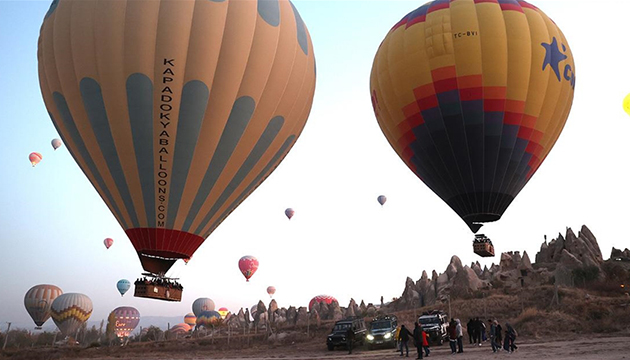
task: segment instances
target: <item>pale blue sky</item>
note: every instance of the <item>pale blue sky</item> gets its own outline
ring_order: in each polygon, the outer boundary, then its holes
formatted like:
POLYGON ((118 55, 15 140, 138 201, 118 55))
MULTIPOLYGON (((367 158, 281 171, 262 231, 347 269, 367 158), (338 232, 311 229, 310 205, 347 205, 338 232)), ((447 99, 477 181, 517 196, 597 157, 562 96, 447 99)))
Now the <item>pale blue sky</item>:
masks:
MULTIPOLYGON (((345 307, 352 296, 356 301, 377 302, 382 294, 387 300, 402 293, 406 276, 418 279, 423 270, 443 272, 451 256, 457 253, 465 264, 477 260, 488 265, 496 259, 482 259, 471 253, 472 234, 456 214, 407 169, 386 141, 375 120, 370 103, 369 76, 374 54, 385 34, 403 15, 425 3, 421 1, 294 1, 312 37, 318 71, 315 98, 311 114, 300 139, 281 165, 205 242, 187 266, 179 262, 169 274, 180 277, 185 289, 182 303, 170 303, 134 298, 131 290, 122 300, 115 287, 121 277, 133 281, 142 270, 134 250, 117 222, 64 147, 53 152, 50 141, 58 136, 48 117, 39 90, 36 53, 39 28, 51 1, 0 1, 0 46, 2 53, 0 100, 3 130, 0 145, 0 274, 4 280, 0 293, 0 328, 5 321, 31 323, 23 305, 23 295, 33 285, 52 282, 67 292, 81 292, 91 297, 95 306, 92 320, 104 319, 115 306, 132 305, 145 315, 185 315, 197 297, 211 297, 218 307, 225 306, 234 311, 268 298, 265 289, 274 284, 279 306, 306 306, 313 295, 330 294, 345 307), (257 255, 261 267, 247 284, 236 266, 241 255, 257 255), (44 160, 34 169, 26 159, 31 151, 41 152, 44 160), (290 223, 283 214, 288 206, 297 211, 290 223), (106 251, 102 240, 111 236, 116 243, 106 251), (382 209, 376 199, 382 193, 389 199, 382 209), (354 274, 351 282, 345 274, 354 274)), ((498 251, 527 250, 533 260, 545 234, 552 238, 568 226, 577 230, 586 223, 597 237, 606 259, 612 247, 630 247, 626 234, 630 193, 627 188, 630 119, 622 110, 621 101, 630 90, 630 51, 627 46, 629 1, 540 0, 533 2, 555 21, 567 37, 575 59, 577 81, 573 108, 561 137, 542 166, 497 224, 486 225, 482 231, 492 238, 498 251)))

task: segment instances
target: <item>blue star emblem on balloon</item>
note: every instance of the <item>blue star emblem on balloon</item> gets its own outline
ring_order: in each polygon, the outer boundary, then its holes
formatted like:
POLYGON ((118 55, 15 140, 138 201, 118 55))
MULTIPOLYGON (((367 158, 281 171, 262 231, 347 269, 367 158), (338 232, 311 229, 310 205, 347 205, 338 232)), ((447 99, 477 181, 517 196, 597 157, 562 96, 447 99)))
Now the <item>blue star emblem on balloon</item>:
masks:
POLYGON ((559 82, 561 80, 560 77, 559 63, 567 58, 567 56, 559 50, 557 39, 554 37, 551 43, 540 43, 546 49, 546 54, 543 62, 542 69, 544 71, 548 65, 552 68, 559 82))

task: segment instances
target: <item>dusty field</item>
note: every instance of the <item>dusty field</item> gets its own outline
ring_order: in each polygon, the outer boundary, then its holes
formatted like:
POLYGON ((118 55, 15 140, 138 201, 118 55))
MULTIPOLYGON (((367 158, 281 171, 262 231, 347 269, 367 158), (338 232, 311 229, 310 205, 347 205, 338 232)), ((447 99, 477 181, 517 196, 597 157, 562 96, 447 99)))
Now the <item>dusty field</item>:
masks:
MULTIPOLYGON (((40 349, 19 351, 6 359, 88 359, 95 360, 128 359, 181 360, 230 359, 287 359, 366 359, 375 360, 400 358, 399 354, 390 349, 368 351, 357 347, 350 356, 345 349, 327 350, 321 339, 314 339, 311 341, 298 344, 269 345, 265 344, 240 348, 215 348, 216 344, 207 346, 187 342, 167 343, 162 346, 129 346, 120 348, 64 349, 40 349)), ((609 336, 574 336, 571 340, 545 341, 533 339, 520 339, 516 342, 520 349, 510 355, 505 352, 493 353, 486 342, 480 347, 464 344, 464 354, 451 355, 448 345, 432 348, 430 358, 446 358, 480 360, 507 358, 512 359, 546 359, 571 360, 580 359, 609 360, 630 359, 630 334, 616 334, 609 336)), ((409 357, 415 359, 417 355, 415 348, 410 348, 409 357)))

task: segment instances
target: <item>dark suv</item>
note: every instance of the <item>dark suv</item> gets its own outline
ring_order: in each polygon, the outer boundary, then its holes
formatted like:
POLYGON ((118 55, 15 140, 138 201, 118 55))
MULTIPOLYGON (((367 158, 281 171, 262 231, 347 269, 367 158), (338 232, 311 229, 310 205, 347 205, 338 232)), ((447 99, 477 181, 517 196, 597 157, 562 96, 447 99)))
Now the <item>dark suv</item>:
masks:
POLYGON ((423 313, 419 318, 418 321, 423 329, 427 334, 428 342, 432 345, 442 345, 446 341, 448 341, 448 335, 447 331, 448 321, 447 314, 443 312, 438 310, 423 313))
POLYGON ((353 345, 359 344, 363 345, 365 340, 366 328, 363 318, 357 317, 353 317, 337 321, 334 326, 331 333, 327 337, 326 343, 329 350, 333 351, 335 346, 347 346, 346 334, 348 329, 351 328, 354 333, 354 340, 353 345))
POLYGON ((397 325, 397 317, 393 315, 386 315, 380 317, 374 318, 370 324, 366 337, 367 345, 370 350, 377 346, 396 347, 396 341, 395 337, 397 325))

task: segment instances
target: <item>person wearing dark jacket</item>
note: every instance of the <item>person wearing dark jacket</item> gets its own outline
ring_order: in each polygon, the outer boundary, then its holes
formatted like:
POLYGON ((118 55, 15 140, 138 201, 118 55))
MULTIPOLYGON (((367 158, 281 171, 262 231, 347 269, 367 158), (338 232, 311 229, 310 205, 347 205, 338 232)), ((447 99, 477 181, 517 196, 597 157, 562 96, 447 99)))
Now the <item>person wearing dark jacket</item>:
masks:
POLYGON ((422 329, 417 322, 414 323, 413 337, 415 346, 417 350, 417 359, 423 359, 423 353, 422 348, 423 346, 422 329))
POLYGON ((473 320, 474 319, 470 318, 467 324, 467 331, 469 338, 469 343, 472 344, 473 342, 473 320))
POLYGON ((410 334, 409 330, 403 325, 402 325, 398 336, 398 340, 399 340, 401 344, 400 347, 400 356, 403 356, 403 348, 405 349, 407 358, 409 355, 408 356, 409 353, 408 342, 410 334))
POLYGON ((451 319, 448 326, 447 331, 449 335, 449 344, 453 355, 457 352, 457 341, 458 337, 457 326, 457 322, 453 319, 451 319))
POLYGON ((351 354, 354 343, 354 332, 352 326, 349 326, 346 332, 346 338, 348 350, 348 353, 351 354))

